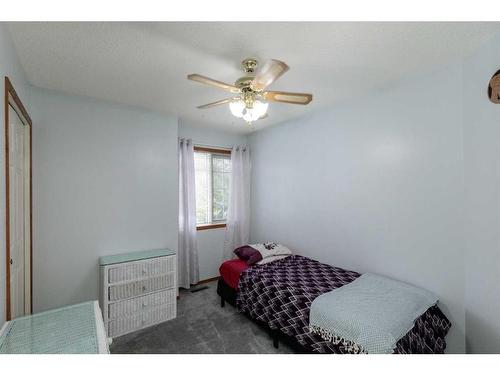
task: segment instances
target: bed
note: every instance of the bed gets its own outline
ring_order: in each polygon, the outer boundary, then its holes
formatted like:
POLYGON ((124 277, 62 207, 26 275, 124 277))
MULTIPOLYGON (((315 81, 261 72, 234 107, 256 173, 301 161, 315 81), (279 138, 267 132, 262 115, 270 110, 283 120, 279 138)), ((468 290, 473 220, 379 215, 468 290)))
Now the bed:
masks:
MULTIPOLYGON (((322 294, 347 284, 359 277, 359 273, 324 264, 303 256, 292 255, 283 259, 260 265, 247 266, 243 261, 236 259, 223 263, 220 268, 221 275, 218 282, 217 292, 221 297, 221 307, 227 302, 235 306, 242 313, 269 329, 275 345, 275 347, 282 338, 301 352, 314 353, 349 353, 348 349, 341 344, 334 344, 309 331, 308 324, 311 304, 315 298, 322 294)), ((437 306, 432 306, 416 320, 412 329, 398 341, 394 354, 423 354, 444 353, 446 346, 445 337, 452 324, 437 306)))

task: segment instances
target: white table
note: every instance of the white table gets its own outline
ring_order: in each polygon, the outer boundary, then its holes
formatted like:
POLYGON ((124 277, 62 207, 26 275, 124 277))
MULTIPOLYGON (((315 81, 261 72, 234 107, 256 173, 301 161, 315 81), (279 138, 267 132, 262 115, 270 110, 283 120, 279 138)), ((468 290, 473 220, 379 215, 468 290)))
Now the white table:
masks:
POLYGON ((0 332, 0 354, 109 354, 109 349, 101 311, 96 300, 64 307, 14 319, 5 323, 0 332))

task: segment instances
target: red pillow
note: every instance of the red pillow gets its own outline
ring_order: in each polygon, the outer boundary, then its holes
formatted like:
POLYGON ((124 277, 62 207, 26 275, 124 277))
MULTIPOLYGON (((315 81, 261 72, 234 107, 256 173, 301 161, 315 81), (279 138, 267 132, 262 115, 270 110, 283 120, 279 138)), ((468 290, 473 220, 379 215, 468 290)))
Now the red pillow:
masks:
POLYGON ((261 253, 252 247, 247 245, 238 248, 234 250, 234 252, 237 256, 238 258, 247 263, 247 265, 253 265, 262 260, 262 256, 261 253))

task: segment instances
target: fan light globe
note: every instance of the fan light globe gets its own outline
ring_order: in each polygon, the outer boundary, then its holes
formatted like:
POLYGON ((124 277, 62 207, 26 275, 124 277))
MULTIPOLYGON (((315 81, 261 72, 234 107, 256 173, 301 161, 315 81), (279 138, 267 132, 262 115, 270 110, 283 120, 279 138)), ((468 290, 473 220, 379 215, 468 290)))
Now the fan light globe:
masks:
POLYGON ((243 100, 239 100, 230 103, 229 105, 231 112, 235 117, 242 118, 247 122, 252 122, 257 120, 266 114, 268 108, 268 104, 257 100, 253 104, 253 108, 247 108, 243 100))
POLYGON ((256 120, 265 115, 267 111, 268 107, 269 104, 264 102, 259 101, 255 101, 254 103, 253 110, 254 113, 256 118, 254 119, 256 120))
POLYGON ((230 102, 229 106, 231 112, 235 117, 242 118, 244 113, 243 113, 245 109, 245 103, 241 100, 236 101, 230 102))

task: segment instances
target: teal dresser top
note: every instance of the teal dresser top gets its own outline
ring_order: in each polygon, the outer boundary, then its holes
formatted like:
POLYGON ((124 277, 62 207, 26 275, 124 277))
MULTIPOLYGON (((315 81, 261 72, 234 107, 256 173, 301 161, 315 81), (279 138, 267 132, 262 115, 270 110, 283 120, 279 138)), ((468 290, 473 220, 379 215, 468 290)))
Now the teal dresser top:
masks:
POLYGON ((103 266, 120 263, 127 262, 142 260, 152 258, 166 256, 175 255, 175 251, 168 249, 155 249, 153 250, 139 251, 127 253, 105 256, 99 257, 99 265, 103 266))
POLYGON ((0 354, 42 354, 46 353, 59 354, 67 353, 76 354, 108 353, 104 327, 100 310, 96 301, 92 301, 13 319, 5 324, 0 335, 0 354))

